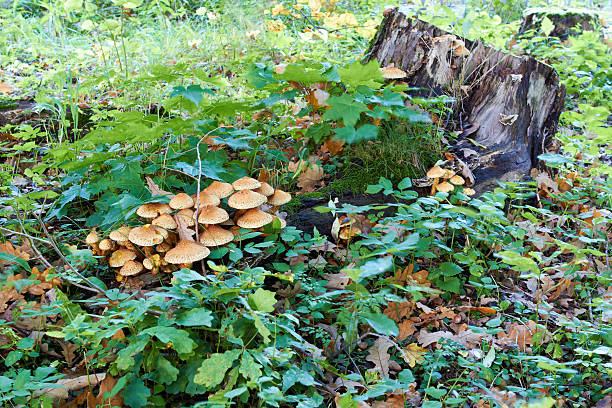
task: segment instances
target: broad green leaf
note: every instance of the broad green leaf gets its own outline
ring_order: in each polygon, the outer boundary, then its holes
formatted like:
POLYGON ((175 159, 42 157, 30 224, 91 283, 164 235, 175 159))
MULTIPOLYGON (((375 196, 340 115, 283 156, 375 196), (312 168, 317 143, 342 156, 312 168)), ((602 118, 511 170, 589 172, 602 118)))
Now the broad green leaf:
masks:
POLYGON ((545 16, 542 20, 540 27, 542 31, 545 36, 549 36, 551 34, 555 27, 554 23, 546 16, 545 16))
POLYGON ((270 339, 271 331, 266 327, 261 319, 258 315, 254 315, 253 318, 254 324, 256 328, 266 344, 269 343, 270 339))
POLYGON ((210 327, 213 320, 213 316, 211 311, 205 308, 196 308, 181 314, 177 317, 177 323, 184 326, 201 326, 210 327))
POLYGON ((342 120, 345 126, 355 126, 360 117, 361 113, 366 111, 368 109, 366 105, 360 102, 354 100, 352 96, 348 94, 344 94, 340 96, 333 96, 328 99, 327 102, 330 106, 323 116, 323 120, 342 120))
POLYGON ((347 126, 340 128, 334 130, 336 135, 335 139, 343 140, 348 143, 354 143, 367 140, 371 140, 375 139, 378 135, 378 129, 375 125, 367 124, 356 129, 351 126, 347 126))
POLYGON ((275 298, 275 293, 261 288, 259 288, 252 294, 248 295, 248 301, 252 308, 256 310, 265 312, 270 313, 274 311, 274 306, 277 301, 275 298))
POLYGON ((379 334, 389 336, 397 336, 399 333, 399 329, 395 321, 382 314, 378 313, 364 313, 362 315, 368 324, 379 334))
POLYGON ((283 380, 283 384, 282 391, 285 392, 295 384, 299 383, 307 387, 317 384, 314 378, 311 374, 295 365, 292 365, 288 370, 284 372, 282 376, 283 380))
POLYGON ((188 354, 192 352, 196 344, 190 337, 189 332, 172 327, 162 326, 155 326, 140 332, 140 335, 145 335, 154 336, 163 343, 170 343, 175 350, 180 354, 188 354))
POLYGON ((173 382, 178 378, 179 370, 171 364, 169 360, 165 359, 162 355, 158 355, 155 360, 155 364, 157 376, 157 382, 164 384, 169 384, 173 382))
POLYGON ((144 380, 132 376, 127 385, 124 389, 121 394, 124 400, 124 403, 131 408, 140 408, 146 406, 148 399, 151 394, 150 390, 146 386, 143 381, 144 380))
POLYGON ((26 271, 31 272, 31 269, 27 262, 27 261, 20 257, 4 252, 0 252, 0 260, 12 262, 18 264, 26 270, 26 271))
POLYGON ((261 365, 254 360, 253 356, 249 352, 245 351, 242 356, 240 365, 239 370, 240 374, 246 379, 255 380, 262 376, 261 365))
POLYGON ((354 89, 360 86, 365 86, 374 89, 379 89, 385 81, 380 70, 380 66, 377 61, 373 59, 366 64, 363 64, 358 61, 348 64, 338 69, 338 73, 340 76, 342 82, 348 87, 354 89))
POLYGON ((207 359, 203 361, 197 373, 194 377, 194 382, 197 384, 201 384, 210 390, 222 383, 223 380, 227 371, 232 365, 234 361, 238 358, 242 351, 243 350, 229 350, 223 353, 214 353, 207 359))

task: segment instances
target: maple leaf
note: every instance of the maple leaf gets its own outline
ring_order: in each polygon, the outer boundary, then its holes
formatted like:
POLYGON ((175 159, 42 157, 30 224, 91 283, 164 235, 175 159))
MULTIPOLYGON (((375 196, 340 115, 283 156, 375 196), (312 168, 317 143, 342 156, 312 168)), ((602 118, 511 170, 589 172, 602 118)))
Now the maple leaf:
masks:
POLYGON ((389 376, 390 355, 387 350, 394 344, 390 340, 385 337, 379 337, 368 351, 368 355, 366 356, 366 360, 371 362, 375 364, 373 371, 378 371, 382 377, 388 378, 389 376))
POLYGON ((423 355, 428 351, 425 348, 419 347, 417 343, 412 343, 407 346, 404 350, 403 356, 404 358, 411 368, 414 368, 416 364, 424 359, 423 355))
POLYGON ((342 82, 349 88, 356 88, 362 85, 374 89, 379 89, 384 82, 383 74, 380 70, 380 64, 375 60, 373 59, 365 65, 358 61, 352 63, 344 66, 338 69, 338 73, 340 76, 342 82))
POLYGON ((340 128, 335 129, 336 139, 342 140, 348 143, 354 143, 362 141, 375 139, 378 135, 378 127, 374 125, 368 124, 360 127, 356 129, 352 126, 347 126, 340 128))
POLYGON ((360 118, 362 112, 368 110, 367 106, 361 102, 355 101, 353 97, 347 94, 344 94, 340 96, 333 96, 327 99, 327 103, 332 106, 324 113, 323 118, 325 120, 335 120, 342 119, 345 126, 354 126, 360 118))

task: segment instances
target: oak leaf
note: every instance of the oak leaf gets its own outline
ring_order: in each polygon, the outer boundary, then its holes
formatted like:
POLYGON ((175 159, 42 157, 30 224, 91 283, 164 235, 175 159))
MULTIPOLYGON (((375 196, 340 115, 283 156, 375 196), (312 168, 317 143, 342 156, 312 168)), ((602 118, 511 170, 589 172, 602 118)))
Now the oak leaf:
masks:
POLYGON ((368 351, 368 355, 366 356, 366 360, 371 362, 375 364, 375 368, 371 370, 379 372, 382 377, 388 378, 389 376, 390 355, 387 350, 394 344, 390 340, 384 337, 379 337, 371 347, 368 351))
POLYGON ((302 173, 298 178, 297 186, 301 188, 301 192, 310 192, 314 191, 316 186, 318 185, 325 175, 325 174, 322 168, 316 164, 311 164, 309 168, 302 173))
POLYGON ((424 347, 419 347, 417 343, 412 343, 405 348, 403 355, 406 361, 412 369, 418 363, 424 359, 423 355, 428 351, 424 347))

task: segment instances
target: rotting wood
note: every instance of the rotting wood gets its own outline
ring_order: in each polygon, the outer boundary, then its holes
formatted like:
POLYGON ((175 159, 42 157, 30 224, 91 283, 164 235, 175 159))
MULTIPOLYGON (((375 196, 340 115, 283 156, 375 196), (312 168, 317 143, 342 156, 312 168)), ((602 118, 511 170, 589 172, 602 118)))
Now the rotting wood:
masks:
POLYGON ((399 9, 394 9, 386 14, 366 56, 366 60, 377 59, 382 66, 394 65, 408 73, 404 80, 409 86, 419 88, 416 94, 423 97, 450 95, 455 100, 447 117, 441 119, 442 125, 449 131, 455 131, 459 136, 451 148, 473 171, 476 182, 475 190, 480 193, 496 186, 498 181, 517 181, 537 165, 537 157, 550 142, 556 131, 558 119, 564 105, 565 89, 559 82, 558 74, 552 67, 529 56, 515 56, 491 48, 482 43, 461 39, 426 22, 408 17, 399 9), (469 52, 459 49, 463 45, 469 52))
POLYGON ((560 10, 550 9, 535 8, 524 11, 524 19, 517 35, 525 35, 531 30, 536 32, 540 32, 542 22, 546 16, 554 26, 548 36, 553 37, 557 37, 565 41, 569 36, 579 34, 585 31, 592 31, 599 26, 599 18, 597 14, 591 10, 579 9, 560 10))

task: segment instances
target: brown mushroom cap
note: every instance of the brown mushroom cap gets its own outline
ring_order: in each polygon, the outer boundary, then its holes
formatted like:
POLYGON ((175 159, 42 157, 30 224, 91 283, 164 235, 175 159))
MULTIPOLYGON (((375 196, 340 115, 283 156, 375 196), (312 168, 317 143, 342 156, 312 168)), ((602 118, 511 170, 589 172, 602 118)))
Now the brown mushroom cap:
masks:
POLYGON ((164 237, 156 227, 149 224, 143 226, 134 228, 130 231, 129 236, 129 241, 137 245, 142 246, 153 246, 161 243, 164 239, 164 237))
POLYGON ((261 187, 261 182, 253 178, 245 176, 233 182, 232 185, 233 188, 238 191, 243 190, 253 190, 258 188, 261 187))
POLYGON ((454 186, 451 184, 445 181, 446 182, 441 183, 436 186, 437 191, 442 192, 446 192, 446 193, 450 192, 454 190, 454 186))
POLYGON ((151 203, 147 203, 142 205, 138 208, 136 212, 140 217, 149 219, 154 218, 161 214, 168 213, 172 212, 172 208, 166 203, 153 202, 151 203))
POLYGON ((291 195, 288 193, 278 189, 274 191, 274 194, 267 198, 267 203, 273 206, 278 206, 283 205, 291 201, 291 195))
POLYGON ((113 231, 109 234, 109 238, 114 241, 119 243, 126 242, 129 240, 129 234, 131 230, 128 226, 123 226, 118 229, 113 231))
POLYGON ((384 67, 379 69, 382 73, 384 79, 399 79, 404 78, 408 75, 407 74, 406 72, 396 67, 384 67))
POLYGON ((463 193, 469 196, 471 196, 475 194, 476 193, 474 189, 467 187, 465 188, 463 188, 463 193))
POLYGON ((98 247, 101 251, 109 251, 113 249, 114 245, 113 241, 112 241, 109 239, 105 238, 99 242, 98 247))
POLYGON ((148 258, 145 258, 142 263, 143 267, 147 269, 148 270, 152 270, 155 266, 152 260, 148 258))
POLYGON ((176 215, 176 216, 180 217, 182 221, 186 224, 187 228, 195 225, 194 215, 194 211, 190 209, 183 209, 179 211, 178 211, 176 215))
POLYGON ((210 250, 206 247, 193 241, 180 240, 174 248, 167 252, 164 257, 165 261, 171 264, 184 264, 198 261, 205 258, 210 254, 210 250))
POLYGON ((202 244, 206 246, 218 246, 223 245, 233 240, 234 236, 232 232, 222 228, 216 225, 208 225, 200 235, 199 239, 202 244))
POLYGON ((250 228, 252 229, 261 227, 268 224, 273 220, 273 216, 257 208, 247 210, 237 221, 236 220, 237 225, 243 228, 250 228))
POLYGON ((157 226, 163 229, 169 230, 173 230, 177 228, 177 224, 173 217, 169 214, 163 214, 155 218, 151 223, 152 225, 157 226))
POLYGON ((157 245, 155 248, 156 251, 162 253, 164 253, 171 249, 172 247, 169 243, 165 242, 161 242, 163 243, 157 245))
POLYGON ((237 209, 249 209, 257 207, 265 203, 267 198, 263 195, 250 190, 242 190, 233 194, 229 197, 228 202, 229 207, 237 209))
POLYGON ((361 233, 361 231, 358 227, 352 226, 342 228, 339 234, 339 238, 342 240, 347 240, 361 233))
POLYGON ((234 189, 230 183, 221 182, 217 181, 213 181, 209 186, 202 190, 203 191, 209 194, 214 195, 220 198, 224 198, 228 196, 234 192, 234 189))
POLYGON ((129 260, 123 265, 119 271, 119 275, 122 276, 130 276, 135 275, 139 273, 143 270, 143 264, 139 262, 133 260, 129 260))
POLYGON ((462 185, 466 182, 465 181, 462 177, 458 175, 455 175, 451 177, 449 181, 454 185, 462 185))
POLYGON ((228 220, 230 215, 224 209, 214 206, 206 206, 199 209, 198 213, 198 222, 204 224, 218 224, 228 220))
POLYGON ((116 268, 121 267, 128 261, 136 259, 137 255, 136 252, 130 250, 124 249, 120 249, 112 253, 109 259, 109 266, 116 268))
POLYGON ((445 170, 438 166, 434 166, 427 172, 426 176, 431 179, 439 178, 444 176, 447 172, 445 170))
POLYGON ((92 230, 86 237, 85 241, 87 245, 91 245, 89 246, 96 244, 100 241, 100 239, 96 231, 94 230, 92 230))
POLYGON ((215 206, 220 204, 220 198, 217 196, 204 191, 201 191, 199 195, 199 203, 197 199, 197 194, 192 195, 193 200, 194 202, 194 206, 199 204, 199 206, 205 206, 210 205, 215 206))
POLYGON ((182 192, 177 194, 170 200, 169 204, 171 208, 177 210, 189 208, 194 205, 194 199, 187 194, 182 192))
POLYGON ((258 188, 254 190, 254 191, 267 197, 273 195, 275 190, 274 189, 271 185, 265 182, 261 182, 261 186, 258 188))

